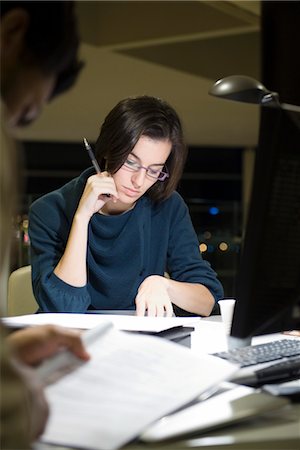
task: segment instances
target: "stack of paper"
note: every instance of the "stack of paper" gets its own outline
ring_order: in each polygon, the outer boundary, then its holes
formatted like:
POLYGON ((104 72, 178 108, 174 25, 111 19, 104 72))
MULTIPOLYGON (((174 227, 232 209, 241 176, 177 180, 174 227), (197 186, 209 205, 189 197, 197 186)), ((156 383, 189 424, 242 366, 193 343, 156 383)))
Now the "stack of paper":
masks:
POLYGON ((109 320, 118 330, 130 331, 159 332, 179 326, 191 326, 201 320, 200 317, 173 317, 169 318, 165 317, 142 317, 125 315, 93 314, 61 313, 43 313, 39 314, 33 314, 20 316, 8 317, 3 318, 3 323, 10 327, 16 328, 20 327, 40 325, 50 324, 54 324, 71 328, 86 329, 90 329, 109 320))
MULTIPOLYGON (((154 421, 192 401, 205 391, 230 377, 237 368, 226 361, 210 355, 197 355, 186 348, 157 337, 126 333, 116 330, 110 322, 103 322, 100 326, 84 333, 83 337, 86 346, 92 357, 87 363, 77 364, 77 368, 46 388, 46 395, 50 405, 51 415, 42 440, 45 442, 88 449, 115 450, 137 437, 154 421)), ((74 356, 65 351, 46 363, 40 370, 41 376, 48 380, 50 373, 61 368, 63 372, 68 363, 74 364, 74 356)))

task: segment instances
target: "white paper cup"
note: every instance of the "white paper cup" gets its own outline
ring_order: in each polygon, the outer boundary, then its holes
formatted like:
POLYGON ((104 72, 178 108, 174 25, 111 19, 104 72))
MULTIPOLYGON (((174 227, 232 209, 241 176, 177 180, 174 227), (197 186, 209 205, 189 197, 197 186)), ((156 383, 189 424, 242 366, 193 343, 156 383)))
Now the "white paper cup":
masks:
POLYGON ((221 313, 222 321, 224 325, 225 335, 229 335, 231 330, 231 326, 234 309, 235 304, 236 300, 234 299, 223 299, 225 300, 221 300, 217 303, 219 304, 221 313))

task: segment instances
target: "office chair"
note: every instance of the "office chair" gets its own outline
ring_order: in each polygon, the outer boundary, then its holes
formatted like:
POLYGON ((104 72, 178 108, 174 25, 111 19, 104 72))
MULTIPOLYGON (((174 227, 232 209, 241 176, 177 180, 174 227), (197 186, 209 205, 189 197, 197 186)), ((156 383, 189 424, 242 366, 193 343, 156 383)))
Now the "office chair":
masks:
POLYGON ((12 272, 9 277, 8 284, 7 312, 7 316, 14 316, 35 313, 39 307, 35 299, 32 288, 31 277, 31 266, 29 265, 20 268, 12 272))

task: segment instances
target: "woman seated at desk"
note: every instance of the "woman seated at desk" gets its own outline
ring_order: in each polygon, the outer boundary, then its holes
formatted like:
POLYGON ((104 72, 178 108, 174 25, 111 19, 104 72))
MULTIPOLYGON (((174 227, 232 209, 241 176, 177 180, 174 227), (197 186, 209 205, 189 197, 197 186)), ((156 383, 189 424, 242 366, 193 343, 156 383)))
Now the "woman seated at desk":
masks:
POLYGON ((95 168, 90 168, 61 188, 42 197, 32 204, 29 217, 29 230, 32 252, 31 262, 34 292, 42 312, 74 312, 83 313, 89 310, 135 310, 138 315, 148 314, 152 316, 171 315, 174 311, 179 314, 190 313, 205 316, 209 316, 215 304, 223 295, 223 289, 209 263, 203 260, 199 248, 199 243, 190 218, 187 205, 175 190, 182 174, 188 150, 184 143, 181 122, 173 108, 161 99, 148 96, 126 98, 117 104, 107 116, 102 126, 96 144, 96 159, 103 172, 95 174, 95 168), (163 276, 167 271, 171 278, 163 276))

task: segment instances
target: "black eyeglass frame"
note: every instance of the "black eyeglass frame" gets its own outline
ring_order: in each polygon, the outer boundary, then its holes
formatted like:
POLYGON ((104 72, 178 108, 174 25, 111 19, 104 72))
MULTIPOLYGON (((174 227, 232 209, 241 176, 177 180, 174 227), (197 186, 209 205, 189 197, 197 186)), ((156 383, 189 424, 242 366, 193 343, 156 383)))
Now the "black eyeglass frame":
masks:
POLYGON ((169 173, 166 166, 164 166, 164 170, 155 170, 151 165, 147 167, 140 164, 134 161, 131 162, 131 165, 128 165, 129 160, 127 159, 126 159, 122 167, 123 167, 132 172, 138 172, 142 169, 146 170, 146 176, 157 181, 164 181, 169 177, 169 173), (158 177, 154 175, 154 176, 149 173, 152 169, 154 173, 155 172, 159 172, 159 176, 158 177))

